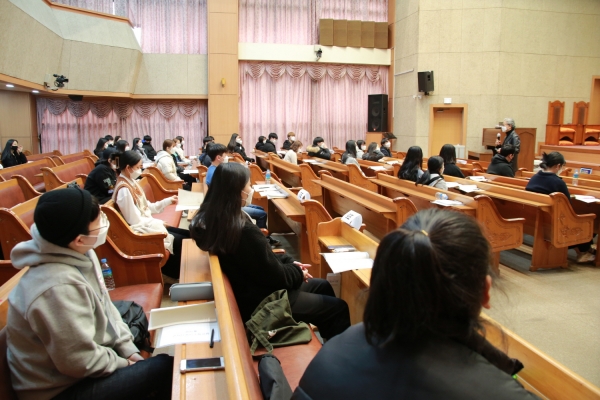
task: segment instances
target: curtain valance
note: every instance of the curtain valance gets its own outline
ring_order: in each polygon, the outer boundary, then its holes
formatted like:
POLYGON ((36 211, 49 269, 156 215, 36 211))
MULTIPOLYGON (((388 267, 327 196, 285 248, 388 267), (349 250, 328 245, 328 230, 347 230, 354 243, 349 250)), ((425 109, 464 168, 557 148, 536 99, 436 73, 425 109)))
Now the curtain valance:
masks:
POLYGON ((274 62, 270 63, 260 62, 246 62, 240 64, 240 68, 243 68, 242 74, 243 78, 260 79, 265 72, 273 79, 277 80, 281 78, 286 74, 293 78, 300 78, 307 74, 314 81, 319 81, 328 76, 335 80, 339 80, 347 76, 352 80, 357 82, 365 78, 372 82, 377 82, 382 80, 382 72, 388 74, 388 67, 357 65, 322 64, 316 63, 280 63, 274 62))

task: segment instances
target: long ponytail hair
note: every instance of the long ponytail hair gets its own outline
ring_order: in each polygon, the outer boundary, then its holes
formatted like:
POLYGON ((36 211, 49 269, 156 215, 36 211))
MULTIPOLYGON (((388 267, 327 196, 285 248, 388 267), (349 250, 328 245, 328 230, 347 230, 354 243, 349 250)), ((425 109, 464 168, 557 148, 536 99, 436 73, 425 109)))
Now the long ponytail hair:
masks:
POLYGON ((423 184, 427 184, 431 179, 432 174, 438 174, 442 177, 441 171, 444 165, 444 159, 439 156, 433 156, 428 159, 428 170, 424 172, 424 174, 416 181, 415 185, 423 184))

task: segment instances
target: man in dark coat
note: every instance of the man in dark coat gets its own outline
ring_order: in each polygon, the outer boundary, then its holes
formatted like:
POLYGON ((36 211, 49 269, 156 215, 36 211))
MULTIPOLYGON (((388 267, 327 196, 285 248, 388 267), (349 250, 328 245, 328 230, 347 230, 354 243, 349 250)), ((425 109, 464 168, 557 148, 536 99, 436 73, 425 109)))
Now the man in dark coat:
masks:
POLYGON ((145 135, 143 139, 143 146, 142 146, 147 156, 150 160, 154 161, 157 153, 153 147, 151 143, 152 139, 150 135, 145 135))
POLYGON ((506 136, 502 144, 499 139, 496 142, 496 146, 494 150, 494 154, 498 154, 503 146, 509 144, 515 146, 515 150, 514 157, 511 162, 511 167, 514 173, 518 168, 518 155, 520 152, 520 139, 515 130, 516 126, 514 120, 511 118, 505 118, 502 127, 502 131, 506 133, 506 136))
POLYGON ((268 141, 264 144, 261 150, 266 153, 272 152, 273 153, 277 154, 276 145, 278 139, 278 135, 275 133, 270 133, 268 137, 268 141))
POLYGON ((515 174, 512 168, 511 161, 514 159, 516 150, 515 146, 509 144, 503 146, 498 154, 494 155, 488 168, 487 169, 487 173, 497 175, 509 177, 514 177, 515 174))

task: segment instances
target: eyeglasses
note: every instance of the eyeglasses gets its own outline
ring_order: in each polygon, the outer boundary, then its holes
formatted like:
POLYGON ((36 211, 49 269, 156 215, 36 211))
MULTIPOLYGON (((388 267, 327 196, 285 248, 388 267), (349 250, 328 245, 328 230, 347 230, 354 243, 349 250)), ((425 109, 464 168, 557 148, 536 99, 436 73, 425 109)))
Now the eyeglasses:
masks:
POLYGON ((101 211, 100 213, 101 223, 101 227, 94 229, 89 231, 90 233, 95 231, 98 230, 106 228, 109 226, 109 222, 107 217, 104 212, 101 211))

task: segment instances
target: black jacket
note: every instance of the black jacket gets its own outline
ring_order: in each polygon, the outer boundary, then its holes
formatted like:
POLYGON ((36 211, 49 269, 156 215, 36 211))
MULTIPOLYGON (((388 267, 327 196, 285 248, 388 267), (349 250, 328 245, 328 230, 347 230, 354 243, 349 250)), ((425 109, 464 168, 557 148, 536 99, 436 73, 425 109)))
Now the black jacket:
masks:
POLYGON ((521 145, 520 139, 516 132, 515 133, 514 129, 506 133, 506 136, 501 146, 494 148, 493 151, 494 155, 499 153, 501 147, 509 144, 515 146, 516 150, 514 157, 510 163, 514 173, 518 168, 518 155, 520 152, 520 143, 521 145))
POLYGON ((238 143, 237 142, 234 151, 236 153, 240 154, 243 158, 246 161, 253 162, 255 161, 254 158, 251 158, 246 155, 244 147, 238 143))
POLYGON ((527 192, 528 191, 545 194, 549 194, 557 192, 563 193, 569 200, 570 194, 566 184, 560 177, 555 174, 551 172, 538 171, 538 173, 531 177, 526 187, 527 192))
POLYGON ((306 369, 292 398, 297 400, 312 399, 316 400, 379 399, 401 399, 422 400, 441 399, 534 400, 536 396, 526 391, 511 375, 522 366, 518 361, 510 359, 487 342, 480 354, 463 344, 449 339, 436 339, 424 340, 416 346, 400 345, 391 345, 381 348, 370 345, 366 342, 364 325, 360 323, 351 327, 325 344, 306 369))
POLYGON ((258 141, 255 146, 255 150, 256 149, 260 151, 265 151, 263 150, 264 146, 265 143, 258 141))
POLYGON ((265 152, 266 153, 272 152, 273 153, 277 153, 276 147, 275 146, 272 142, 268 141, 266 141, 263 145, 261 151, 265 152))
POLYGON ((291 146, 294 143, 286 139, 283 143, 283 147, 285 150, 289 150, 291 146))
POLYGON ((444 166, 444 170, 443 174, 446 175, 461 178, 465 178, 464 174, 462 172, 459 167, 455 166, 457 165, 453 163, 445 163, 444 166))
POLYGON ((506 158, 499 154, 493 156, 490 164, 487 169, 486 173, 497 175, 509 177, 514 177, 515 175, 510 162, 506 160, 506 158))
POLYGON ((154 161, 155 157, 157 153, 153 147, 150 143, 144 143, 143 146, 142 146, 145 152, 147 157, 151 160, 154 161))
POLYGON ((384 154, 379 151, 375 150, 373 153, 369 153, 365 152, 362 157, 363 160, 374 161, 378 161, 385 156, 384 155, 384 154))
POLYGON ((27 159, 24 153, 22 151, 20 154, 16 154, 11 150, 8 156, 2 158, 2 166, 5 168, 27 163, 27 159))
MULTIPOLYGON (((258 227, 248 219, 243 228, 238 247, 236 250, 225 255, 218 255, 222 270, 229 278, 243 321, 247 321, 261 301, 275 291, 283 289, 291 290, 298 289, 303 281, 303 274, 299 267, 293 264, 293 259, 287 255, 279 257, 273 253, 268 241, 258 227)), ((211 233, 197 226, 190 226, 191 235, 200 249, 207 250, 206 243, 211 233)))
POLYGON ((391 157, 391 153, 389 149, 384 146, 380 148, 380 152, 385 156, 383 157, 391 157))
POLYGON ((97 162, 95 168, 91 171, 86 180, 84 187, 84 189, 97 198, 100 204, 103 204, 110 200, 112 196, 117 177, 115 171, 105 162, 97 162))
POLYGON ((318 146, 308 146, 307 148, 308 156, 310 157, 314 157, 321 158, 326 160, 330 160, 331 158, 331 154, 330 150, 326 148, 322 148, 318 146))

